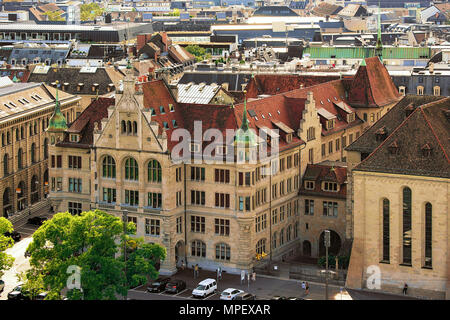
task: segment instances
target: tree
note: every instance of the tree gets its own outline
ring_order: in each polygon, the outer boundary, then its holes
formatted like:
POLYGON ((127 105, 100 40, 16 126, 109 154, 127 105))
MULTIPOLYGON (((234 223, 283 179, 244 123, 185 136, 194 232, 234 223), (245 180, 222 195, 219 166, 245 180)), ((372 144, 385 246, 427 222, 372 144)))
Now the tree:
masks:
POLYGON ((47 11, 42 15, 46 15, 49 21, 65 21, 65 18, 61 16, 62 14, 62 12, 58 11, 47 11))
MULTIPOLYGON (((31 267, 26 276, 28 282, 38 282, 41 275, 43 280, 42 289, 48 292, 46 299, 58 299, 65 288, 71 284, 70 280, 76 280, 76 274, 70 272, 79 267, 80 288, 68 288, 67 297, 71 299, 102 300, 108 299, 113 300, 121 295, 125 295, 129 287, 124 273, 125 265, 121 250, 123 241, 139 243, 145 250, 141 252, 140 246, 133 248, 128 244, 128 250, 134 250, 136 257, 149 257, 148 250, 141 240, 133 239, 129 236, 137 231, 133 223, 127 223, 127 235, 123 235, 123 223, 121 219, 99 210, 85 212, 74 216, 67 212, 57 214, 50 220, 44 223, 35 233, 27 250, 31 253, 30 263, 31 267)), ((145 264, 145 259, 134 259, 136 268, 127 269, 128 277, 132 280, 135 272, 153 271, 148 264, 151 259, 145 264)), ((33 283, 29 287, 37 287, 33 283)), ((165 251, 161 257, 165 258, 165 251)))
POLYGON ((185 47, 185 50, 195 56, 197 62, 207 59, 211 58, 211 54, 207 53, 205 48, 203 48, 197 45, 189 45, 185 47))
POLYGON ((11 222, 4 217, 0 217, 0 279, 3 275, 5 270, 7 270, 11 268, 14 262, 14 258, 4 252, 6 249, 12 247, 14 243, 13 239, 9 236, 3 235, 8 232, 11 233, 13 232, 13 227, 11 222))
POLYGON ((91 21, 95 20, 95 18, 102 15, 104 11, 104 9, 99 6, 100 5, 94 2, 90 3, 82 4, 80 7, 80 17, 81 21, 91 21))

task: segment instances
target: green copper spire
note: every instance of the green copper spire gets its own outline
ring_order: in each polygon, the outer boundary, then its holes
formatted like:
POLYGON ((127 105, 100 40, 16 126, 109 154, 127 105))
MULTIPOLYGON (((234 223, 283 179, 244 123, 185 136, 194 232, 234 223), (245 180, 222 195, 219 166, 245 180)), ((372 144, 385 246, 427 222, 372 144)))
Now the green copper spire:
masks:
MULTIPOLYGON (((255 146, 256 144, 256 139, 255 134, 252 129, 251 131, 249 128, 247 116, 246 101, 246 97, 244 100, 244 105, 243 116, 241 126, 237 131, 235 137, 235 144, 242 145, 246 147, 251 146, 255 146)), ((246 91, 244 91, 245 95, 246 91)))
POLYGON ((378 5, 378 13, 377 30, 378 34, 377 35, 377 41, 375 51, 375 55, 379 57, 380 61, 382 61, 382 47, 381 28, 381 19, 380 6, 380 2, 378 5))
POLYGON ((56 85, 55 104, 55 108, 53 113, 50 119, 49 120, 49 125, 47 129, 49 131, 63 131, 67 129, 68 129, 67 123, 65 118, 60 109, 60 106, 58 94, 58 81, 56 81, 57 87, 56 85))
POLYGON ((246 105, 246 100, 247 100, 245 97, 244 101, 244 105, 243 118, 241 126, 241 128, 244 132, 248 130, 249 129, 248 124, 247 114, 246 105))

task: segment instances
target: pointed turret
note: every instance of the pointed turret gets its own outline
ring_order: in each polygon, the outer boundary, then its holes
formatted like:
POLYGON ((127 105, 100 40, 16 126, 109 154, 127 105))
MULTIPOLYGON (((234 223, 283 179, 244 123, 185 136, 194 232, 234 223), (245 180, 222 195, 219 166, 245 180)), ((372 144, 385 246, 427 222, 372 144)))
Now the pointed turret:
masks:
POLYGON ((255 133, 249 128, 247 116, 246 101, 248 99, 244 99, 244 107, 241 126, 240 127, 237 131, 235 137, 235 144, 238 145, 246 147, 256 146, 256 140, 255 133))
POLYGON ((56 83, 57 83, 55 98, 55 106, 54 111, 50 119, 49 120, 49 125, 47 129, 47 131, 53 132, 64 131, 68 128, 66 120, 60 109, 60 104, 58 94, 58 80, 56 83))

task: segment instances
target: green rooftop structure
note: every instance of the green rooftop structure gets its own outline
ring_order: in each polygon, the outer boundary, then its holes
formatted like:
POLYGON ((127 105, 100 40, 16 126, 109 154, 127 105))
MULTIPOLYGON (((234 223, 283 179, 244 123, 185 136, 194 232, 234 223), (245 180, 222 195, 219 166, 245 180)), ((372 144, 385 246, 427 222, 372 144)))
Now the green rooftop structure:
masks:
POLYGON ((51 132, 60 131, 64 131, 68 129, 66 119, 62 113, 60 109, 60 105, 58 95, 58 89, 56 86, 55 103, 55 108, 53 113, 50 119, 49 120, 49 124, 47 130, 47 131, 51 132))
POLYGON ((246 99, 244 100, 244 104, 243 117, 241 126, 237 131, 235 137, 235 145, 237 145, 241 147, 253 147, 257 145, 255 132, 249 128, 248 123, 246 105, 246 99))
MULTIPOLYGON (((364 59, 364 58, 376 56, 376 47, 308 47, 303 50, 303 55, 308 54, 310 55, 310 59, 364 59)), ((382 55, 383 59, 430 59, 432 56, 432 52, 431 48, 421 47, 382 47, 382 55)))

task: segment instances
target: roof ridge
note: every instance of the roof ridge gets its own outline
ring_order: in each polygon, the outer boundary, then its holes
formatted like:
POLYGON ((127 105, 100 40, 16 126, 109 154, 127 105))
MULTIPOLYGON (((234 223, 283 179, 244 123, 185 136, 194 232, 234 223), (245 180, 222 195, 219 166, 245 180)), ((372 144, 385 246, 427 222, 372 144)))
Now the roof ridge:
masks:
MULTIPOLYGON (((421 113, 422 113, 424 118, 426 122, 430 128, 433 134, 442 150, 448 162, 450 163, 450 161, 449 157, 446 152, 441 142, 435 132, 433 127, 429 121, 428 120, 426 116, 426 115, 423 110, 423 106, 421 106, 417 109, 420 109, 421 113)), ((450 101, 450 98, 448 98, 449 99, 450 101)))

